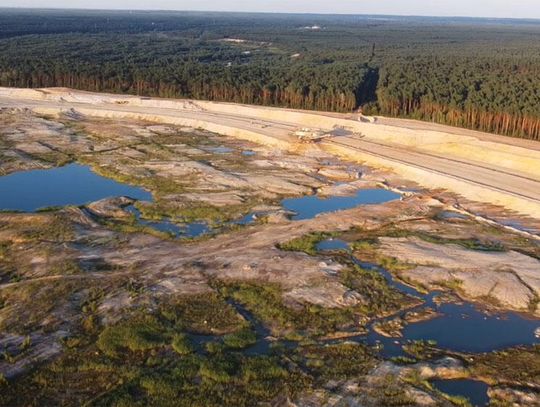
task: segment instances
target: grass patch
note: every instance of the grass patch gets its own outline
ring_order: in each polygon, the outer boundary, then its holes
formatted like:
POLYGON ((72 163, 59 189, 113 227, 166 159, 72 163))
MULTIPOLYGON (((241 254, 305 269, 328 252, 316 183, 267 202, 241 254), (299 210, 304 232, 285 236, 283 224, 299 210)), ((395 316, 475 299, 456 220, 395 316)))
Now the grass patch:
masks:
POLYGON ((423 232, 414 232, 414 235, 427 242, 437 244, 451 244, 458 245, 468 250, 501 252, 506 250, 504 246, 500 242, 492 241, 484 241, 474 238, 462 239, 464 238, 457 239, 447 238, 430 234, 423 232))
POLYGON ((317 244, 335 235, 324 232, 314 232, 305 235, 277 245, 280 250, 302 252, 313 256, 317 254, 317 250, 316 248, 317 244))
POLYGON ((183 330, 198 334, 222 334, 231 333, 242 329, 247 326, 247 322, 237 313, 233 306, 227 303, 216 293, 210 292, 208 293, 200 294, 182 297, 161 306, 159 311, 161 316, 174 325, 177 330, 183 330))
POLYGON ((54 214, 47 215, 46 219, 39 220, 23 227, 21 233, 24 238, 28 240, 37 240, 61 242, 69 241, 74 238, 74 232, 70 220, 63 214, 54 213, 54 214))
POLYGON ((156 320, 149 316, 138 319, 126 321, 113 326, 106 327, 100 334, 97 341, 97 346, 103 353, 110 357, 118 357, 123 351, 128 350, 134 352, 144 351, 163 346, 167 343, 164 330, 156 320))
POLYGON ((253 345, 256 343, 256 335, 250 328, 245 328, 237 332, 226 335, 223 338, 223 343, 228 347, 234 349, 243 349, 253 345))
POLYGON ((431 358, 436 354, 440 353, 436 347, 437 343, 433 340, 417 340, 410 342, 403 345, 403 350, 417 360, 426 360, 431 358))
POLYGON ((278 335, 287 335, 295 331, 303 331, 311 335, 324 335, 354 324, 355 320, 355 309, 349 308, 333 309, 310 304, 305 304, 292 308, 284 304, 282 289, 276 284, 260 284, 239 282, 221 285, 220 289, 224 296, 231 298, 241 304, 258 319, 262 321, 278 335))
POLYGON ((368 347, 364 345, 350 342, 336 345, 320 346, 315 345, 300 348, 299 354, 304 361, 305 368, 312 372, 318 380, 324 383, 329 380, 335 380, 348 379, 367 374, 376 365, 377 361, 368 347))
MULTIPOLYGON (((29 281, 10 287, 5 287, 0 294, 0 299, 6 307, 11 307, 10 312, 5 314, 0 320, 0 330, 25 335, 36 329, 42 329, 43 320, 48 320, 48 328, 52 330, 56 329, 61 322, 58 317, 62 304, 58 298, 69 298, 76 292, 80 290, 82 282, 74 279, 59 279, 45 282, 37 281, 29 281)), ((63 309, 62 312, 69 312, 69 310, 63 309)))
POLYGON ((161 196, 169 194, 177 194, 185 192, 184 186, 171 178, 159 176, 154 174, 148 174, 139 176, 130 174, 121 173, 115 168, 108 166, 101 166, 86 157, 79 161, 85 164, 91 165, 93 171, 102 176, 108 178, 113 179, 121 183, 143 187, 151 191, 154 196, 161 196))
POLYGON ((518 383, 524 385, 528 383, 533 383, 540 386, 540 345, 537 344, 531 347, 522 347, 484 354, 476 355, 469 367, 472 375, 483 379, 493 384, 498 383, 518 383))
POLYGON ((391 229, 382 233, 381 236, 396 238, 407 237, 417 237, 427 242, 440 245, 447 244, 454 244, 470 250, 485 251, 505 251, 506 249, 502 243, 490 240, 481 240, 477 238, 448 238, 421 231, 412 231, 397 229, 391 229))
POLYGON ((10 249, 11 244, 9 242, 5 241, 0 241, 0 260, 4 260, 8 258, 8 254, 10 249))
POLYGON ((172 340, 171 345, 175 352, 181 355, 186 355, 192 353, 194 349, 190 341, 188 335, 181 333, 179 334, 175 334, 172 340))
POLYGON ((411 269, 413 265, 401 261, 396 258, 384 255, 378 252, 377 249, 379 242, 376 238, 371 238, 367 239, 363 239, 353 242, 350 249, 360 258, 377 264, 389 271, 394 272, 398 272, 411 269))
POLYGON ((385 277, 378 272, 364 269, 356 265, 350 265, 340 273, 340 278, 342 283, 351 289, 361 294, 365 302, 362 306, 362 312, 367 315, 376 316, 383 315, 397 311, 407 304, 407 296, 389 285, 385 277))
POLYGON ((99 223, 108 228, 118 232, 127 234, 134 233, 142 233, 149 234, 164 240, 172 239, 176 236, 172 233, 169 233, 157 230, 151 227, 138 224, 134 216, 127 221, 123 219, 119 221, 120 220, 98 219, 99 223))
POLYGON ((135 206, 140 212, 142 218, 150 220, 160 220, 164 218, 168 218, 179 223, 190 223, 203 221, 212 224, 221 224, 235 219, 247 213, 251 207, 259 201, 248 202, 238 205, 222 207, 216 207, 208 204, 195 202, 170 202, 158 199, 154 203, 140 202, 136 202, 135 206))
POLYGON ((79 264, 76 260, 69 259, 65 259, 50 266, 49 271, 49 275, 73 275, 78 274, 82 272, 82 270, 79 264))

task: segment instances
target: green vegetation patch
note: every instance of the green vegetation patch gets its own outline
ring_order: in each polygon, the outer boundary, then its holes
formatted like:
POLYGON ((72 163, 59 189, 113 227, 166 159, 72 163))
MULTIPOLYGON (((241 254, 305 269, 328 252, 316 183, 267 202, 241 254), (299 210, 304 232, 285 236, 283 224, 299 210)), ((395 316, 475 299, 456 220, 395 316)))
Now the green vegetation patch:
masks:
POLYGON ((356 321, 354 308, 326 308, 321 306, 309 304, 297 304, 294 308, 284 304, 283 291, 277 284, 262 284, 240 282, 221 285, 223 295, 239 303, 257 318, 262 321, 277 334, 285 335, 300 331, 304 331, 311 335, 323 335, 353 325, 356 321))
POLYGON ((316 248, 317 244, 333 236, 333 234, 324 232, 313 232, 300 237, 296 238, 284 243, 278 244, 278 248, 282 250, 290 251, 303 252, 310 255, 317 255, 317 250, 316 248))
POLYGON ((363 239, 356 241, 351 244, 351 250, 360 258, 377 264, 389 271, 396 272, 407 270, 413 267, 413 265, 403 262, 393 257, 384 255, 378 252, 377 247, 380 242, 376 239, 369 238, 367 239, 363 239))
POLYGON ((300 348, 299 355, 304 358, 303 365, 310 371, 323 383, 329 380, 349 379, 367 374, 378 363, 372 352, 367 346, 352 342, 340 344, 323 346, 315 345, 300 348))
POLYGON ((454 244, 470 250, 487 251, 505 251, 506 249, 502 243, 493 240, 481 239, 475 237, 467 238, 452 238, 436 235, 423 231, 412 231, 400 229, 391 229, 382 232, 380 236, 399 238, 400 237, 417 237, 425 241, 430 243, 443 245, 444 244, 454 244))
POLYGON ((179 207, 177 203, 170 203, 163 200, 159 200, 154 203, 137 203, 135 206, 140 210, 141 215, 144 219, 159 220, 165 217, 171 218, 178 222, 188 223, 198 221, 207 221, 211 223, 216 223, 223 222, 231 218, 231 214, 237 212, 235 207, 220 208, 210 205, 198 203, 181 204, 179 207))
POLYGON ((175 352, 176 352, 180 355, 186 355, 191 353, 195 350, 189 338, 186 334, 181 333, 179 334, 175 334, 172 340, 171 345, 175 352))
POLYGON ((6 307, 10 307, 10 312, 5 314, 0 320, 0 330, 7 332, 17 333, 25 335, 30 332, 41 327, 44 320, 48 321, 48 329, 55 330, 62 322, 60 315, 68 315, 71 311, 75 312, 75 307, 71 308, 67 307, 63 308, 61 312, 62 303, 57 300, 60 298, 70 298, 73 294, 81 289, 81 285, 90 283, 74 279, 63 279, 59 278, 46 281, 25 281, 9 287, 4 287, 0 293, 0 302, 6 307))
POLYGON ((102 355, 91 346, 85 349, 70 350, 58 360, 38 368, 35 373, 12 380, 0 394, 0 404, 5 405, 47 405, 48 401, 61 399, 65 405, 129 406, 153 405, 158 406, 251 406, 270 401, 279 395, 291 397, 311 384, 309 377, 294 370, 288 370, 283 358, 272 356, 247 356, 234 352, 220 352, 213 354, 204 354, 168 352, 167 346, 147 351, 147 357, 134 357, 129 355, 119 358, 102 355))
POLYGON ((475 355, 470 365, 471 374, 492 383, 518 383, 523 385, 528 383, 532 383, 539 387, 540 383, 540 345, 535 345, 531 347, 522 347, 478 355, 475 355))
POLYGON ((224 336, 223 341, 226 346, 230 348, 237 349, 243 349, 255 344, 257 339, 255 334, 250 328, 245 328, 241 330, 224 336))
POLYGON ((100 350, 108 356, 112 357, 116 357, 124 350, 129 350, 133 352, 144 351, 165 345, 168 342, 163 328, 153 317, 148 316, 127 321, 112 326, 108 326, 101 332, 97 341, 97 345, 100 350))
POLYGON ((222 334, 235 332, 249 325, 236 311, 232 305, 228 304, 216 293, 209 292, 203 294, 181 297, 160 306, 160 313, 162 317, 174 325, 177 329, 199 334, 222 334))
POLYGON ((425 360, 433 358, 436 355, 441 353, 436 347, 437 343, 433 340, 416 340, 410 342, 403 345, 403 350, 417 360, 425 360))
POLYGON ((1 260, 5 260, 8 258, 8 254, 11 246, 10 242, 6 241, 0 241, 0 262, 1 260))
POLYGON ((407 296, 398 290, 390 286, 385 278, 379 272, 365 269, 356 265, 350 265, 341 272, 340 277, 343 284, 361 294, 364 301, 362 308, 363 313, 372 316, 379 316, 398 311, 406 305, 410 300, 407 296))
POLYGON ((51 213, 44 215, 44 219, 35 219, 35 221, 30 224, 22 225, 16 225, 20 228, 20 232, 23 237, 28 240, 41 240, 63 242, 72 240, 74 237, 74 231, 71 222, 67 216, 61 213, 51 213))

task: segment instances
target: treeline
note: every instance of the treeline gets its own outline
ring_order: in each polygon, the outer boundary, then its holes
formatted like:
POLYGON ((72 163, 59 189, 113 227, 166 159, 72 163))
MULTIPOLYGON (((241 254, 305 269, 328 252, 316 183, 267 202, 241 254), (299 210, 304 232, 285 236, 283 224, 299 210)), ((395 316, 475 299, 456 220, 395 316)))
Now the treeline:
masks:
POLYGON ((536 140, 540 140, 540 43, 536 40, 540 35, 540 23, 507 21, 498 23, 480 20, 409 18, 391 18, 387 20, 357 16, 318 16, 223 14, 209 13, 30 11, 0 11, 0 86, 43 87, 61 86, 101 92, 128 93, 149 96, 191 98, 318 110, 348 112, 360 108, 366 113, 412 118, 536 140))
POLYGON ((455 58, 449 61, 438 58, 418 58, 411 62, 389 64, 382 70, 377 95, 377 111, 383 114, 413 118, 512 136, 540 140, 540 65, 533 63, 517 66, 513 60, 493 60, 488 63, 471 59, 455 58))
POLYGON ((176 39, 172 47, 169 40, 148 41, 146 37, 127 37, 123 35, 90 36, 70 35, 70 44, 65 44, 66 35, 47 36, 46 43, 39 36, 0 43, 0 86, 21 87, 65 87, 102 92, 127 93, 148 96, 190 98, 330 111, 347 112, 352 110, 374 93, 376 84, 371 81, 372 90, 366 87, 373 72, 367 65, 353 62, 318 62, 295 61, 295 57, 271 54, 266 51, 254 56, 248 51, 239 52, 237 48, 215 41, 196 43, 176 39), (43 57, 43 47, 48 55, 43 57))
POLYGON ((61 69, 49 71, 25 71, 14 69, 3 71, 0 75, 0 86, 19 87, 65 87, 100 92, 124 93, 149 96, 176 98, 186 98, 288 107, 302 109, 344 112, 349 112, 356 108, 359 102, 358 96, 363 92, 364 79, 371 72, 366 66, 334 66, 331 70, 312 68, 305 68, 289 70, 281 67, 272 67, 264 66, 251 69, 193 64, 188 63, 169 73, 154 72, 150 75, 143 72, 130 72, 125 75, 114 75, 110 76, 95 72, 85 72, 75 69, 68 72, 61 69), (335 77, 355 79, 341 83, 334 82, 335 77))

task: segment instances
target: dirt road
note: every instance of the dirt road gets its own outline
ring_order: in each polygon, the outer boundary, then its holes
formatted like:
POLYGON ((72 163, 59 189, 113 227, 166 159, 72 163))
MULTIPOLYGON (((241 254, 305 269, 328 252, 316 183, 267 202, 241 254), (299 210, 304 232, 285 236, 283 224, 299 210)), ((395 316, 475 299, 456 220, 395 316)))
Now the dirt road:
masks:
POLYGON ((525 148, 530 142, 517 142, 512 145, 499 141, 500 137, 486 135, 486 141, 473 137, 473 133, 466 131, 462 137, 451 133, 438 133, 432 129, 423 133, 422 126, 412 130, 410 121, 404 121, 404 128, 399 128, 397 119, 392 119, 393 127, 383 124, 360 123, 347 117, 277 109, 192 101, 179 101, 96 94, 67 90, 40 91, 9 91, 0 88, 0 107, 29 108, 39 113, 70 112, 105 118, 128 117, 203 128, 233 136, 242 137, 281 147, 297 148, 298 144, 293 132, 313 121, 313 128, 329 131, 336 126, 351 126, 355 131, 325 139, 319 147, 353 159, 389 168, 425 186, 452 190, 472 200, 497 204, 535 218, 540 219, 540 155, 537 148, 525 148), (445 142, 445 136, 454 137, 451 142, 445 142), (392 132, 397 133, 393 140, 392 132), (359 127, 363 133, 356 132, 359 127), (415 146, 414 137, 418 138, 415 146))
POLYGON ((352 137, 338 137, 325 141, 325 143, 333 143, 355 149, 362 152, 394 161, 440 174, 453 177, 457 179, 510 194, 536 203, 540 202, 540 182, 523 174, 509 172, 504 169, 481 163, 474 163, 417 151, 413 149, 400 148, 386 144, 373 142, 352 137))

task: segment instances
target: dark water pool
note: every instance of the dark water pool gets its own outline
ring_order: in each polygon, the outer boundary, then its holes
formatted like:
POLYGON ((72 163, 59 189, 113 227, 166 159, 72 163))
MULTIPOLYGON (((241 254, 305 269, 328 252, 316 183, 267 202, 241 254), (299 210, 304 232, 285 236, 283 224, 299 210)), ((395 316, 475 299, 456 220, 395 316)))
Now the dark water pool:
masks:
POLYGON ((44 207, 74 205, 80 205, 106 198, 116 196, 127 196, 140 200, 152 200, 151 193, 141 188, 124 184, 101 176, 91 171, 88 166, 77 164, 71 164, 57 168, 20 172, 0 177, 0 210, 16 210, 28 212, 32 212, 44 207))
MULTIPOLYGON (((139 224, 162 232, 168 233, 176 237, 183 237, 194 238, 208 234, 215 230, 215 229, 205 222, 201 221, 183 224, 174 222, 168 218, 164 218, 160 220, 147 220, 142 218, 139 210, 131 205, 125 208, 128 212, 132 213, 136 218, 139 224)), ((250 213, 240 218, 226 223, 222 225, 217 225, 218 229, 220 226, 241 225, 248 225, 255 222, 256 220, 257 213, 250 213)))
POLYGON ((138 223, 143 226, 149 227, 158 231, 168 233, 176 237, 187 237, 191 238, 200 236, 208 233, 213 229, 203 222, 194 222, 186 224, 178 224, 166 218, 159 220, 146 220, 142 218, 139 210, 131 205, 125 208, 125 209, 136 217, 138 223))
POLYGON ((338 239, 335 239, 331 238, 333 239, 328 239, 320 242, 316 245, 316 249, 320 251, 326 251, 343 250, 347 250, 350 248, 349 247, 348 243, 342 240, 338 239))
POLYGON ((488 313, 469 302, 456 303, 452 302, 440 302, 435 299, 442 293, 435 291, 425 294, 418 292, 415 288, 403 283, 396 279, 385 269, 369 263, 364 263, 352 258, 356 263, 364 268, 377 271, 385 277, 389 285, 404 293, 418 298, 423 301, 422 307, 429 307, 435 310, 441 316, 425 321, 410 323, 403 328, 401 338, 387 338, 371 329, 366 340, 373 345, 378 344, 383 345, 381 352, 384 357, 404 356, 405 352, 402 346, 408 342, 420 340, 434 340, 439 348, 452 351, 478 353, 495 351, 519 345, 532 345, 538 343, 538 339, 535 334, 535 330, 540 327, 540 320, 529 318, 516 312, 488 313))
POLYGON ((294 220, 310 219, 322 213, 331 212, 353 208, 360 205, 373 204, 378 204, 394 200, 399 199, 400 195, 394 192, 384 189, 368 189, 364 190, 359 190, 355 195, 351 196, 320 197, 316 195, 312 196, 305 196, 298 198, 291 198, 282 200, 282 207, 297 214, 293 216, 294 220))
POLYGON ((466 379, 456 379, 452 380, 435 380, 431 382, 434 387, 442 392, 452 396, 458 396, 465 397, 475 407, 483 407, 489 405, 488 385, 481 381, 466 379))
POLYGON ((447 220, 457 219, 458 220, 465 220, 469 218, 465 215, 457 212, 444 210, 446 211, 441 211, 437 216, 438 219, 447 220))
POLYGON ((453 351, 472 353, 479 353, 495 351, 519 345, 530 345, 538 343, 534 333, 535 329, 540 326, 540 321, 527 318, 516 313, 487 314, 470 303, 457 304, 453 303, 444 303, 437 306, 428 300, 425 304, 432 307, 441 315, 433 319, 409 324, 404 327, 401 338, 387 338, 372 330, 368 335, 367 342, 372 345, 379 344, 383 346, 381 353, 384 357, 406 356, 403 345, 410 342, 420 340, 434 340, 438 348, 453 351))
MULTIPOLYGON (((111 197, 124 196, 143 201, 152 201, 151 193, 139 187, 121 183, 94 173, 88 166, 77 164, 70 164, 57 168, 20 172, 0 177, 0 210, 14 210, 28 212, 32 212, 41 208, 71 205, 82 205, 102 199, 111 197)), ((211 232, 212 228, 204 222, 196 222, 185 224, 178 224, 166 218, 157 221, 141 219, 140 212, 133 206, 129 206, 125 209, 135 215, 139 224, 145 226, 180 237, 197 237, 211 232)), ((255 213, 250 213, 235 221, 229 222, 233 224, 246 225, 255 221, 255 213)))
MULTIPOLYGON (((435 310, 441 316, 425 321, 410 323, 403 328, 401 338, 387 338, 371 330, 368 336, 368 343, 373 344, 383 344, 381 353, 386 357, 402 356, 406 354, 402 347, 408 342, 420 340, 434 340, 438 347, 445 350, 474 353, 489 352, 519 345, 531 345, 539 342, 534 333, 540 325, 540 320, 528 318, 518 313, 513 312, 501 313, 487 313, 471 303, 438 302, 434 299, 442 293, 435 291, 425 294, 421 293, 412 287, 397 280, 386 270, 377 266, 370 266, 374 270, 379 271, 387 280, 390 285, 400 291, 423 300, 423 307, 429 307, 435 310)), ((367 269, 369 265, 358 263, 367 269)))
POLYGON ((439 306, 434 307, 443 316, 431 320, 407 325, 403 331, 404 338, 409 340, 430 339, 435 340, 439 348, 457 351, 477 353, 498 350, 519 345, 530 345, 538 342, 534 332, 540 325, 540 321, 524 317, 516 313, 487 314, 470 303, 459 304, 451 303, 444 303, 439 306))

